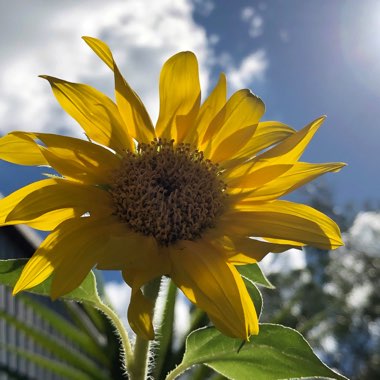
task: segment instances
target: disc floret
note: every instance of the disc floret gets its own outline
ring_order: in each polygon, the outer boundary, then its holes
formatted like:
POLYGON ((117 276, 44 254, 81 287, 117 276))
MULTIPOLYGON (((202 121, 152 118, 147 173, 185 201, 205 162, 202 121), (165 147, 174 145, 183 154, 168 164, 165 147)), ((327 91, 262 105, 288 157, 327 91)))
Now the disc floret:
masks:
POLYGON ((174 140, 156 139, 149 144, 142 143, 138 145, 136 152, 127 152, 123 158, 120 168, 115 174, 111 192, 116 215, 133 230, 153 237, 162 245, 168 245, 180 240, 194 240, 200 237, 203 231, 215 225, 216 218, 221 214, 226 193, 226 186, 220 178, 221 171, 219 166, 204 158, 203 152, 191 149, 191 145, 182 143, 175 145, 174 140))

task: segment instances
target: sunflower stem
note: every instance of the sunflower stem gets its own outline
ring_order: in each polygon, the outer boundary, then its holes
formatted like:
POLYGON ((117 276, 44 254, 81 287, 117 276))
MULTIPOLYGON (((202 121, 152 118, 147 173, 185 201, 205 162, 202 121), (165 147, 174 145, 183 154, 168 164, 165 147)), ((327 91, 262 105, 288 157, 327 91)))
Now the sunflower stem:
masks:
POLYGON ((165 380, 173 380, 175 379, 184 372, 185 372, 188 367, 181 364, 180 364, 172 370, 166 377, 165 380))
POLYGON ((107 305, 100 301, 95 306, 102 311, 111 321, 116 329, 120 337, 123 351, 125 365, 127 372, 131 366, 132 368, 133 362, 133 358, 134 358, 132 349, 128 334, 122 322, 116 313, 107 305))
MULTIPOLYGON (((136 340, 134 346, 133 362, 129 368, 129 376, 130 380, 144 380, 147 378, 149 361, 149 351, 150 341, 149 341, 138 336, 136 336, 136 340)), ((157 279, 144 286, 143 291, 145 296, 151 299, 155 303, 157 299, 159 293, 161 280, 157 279)))

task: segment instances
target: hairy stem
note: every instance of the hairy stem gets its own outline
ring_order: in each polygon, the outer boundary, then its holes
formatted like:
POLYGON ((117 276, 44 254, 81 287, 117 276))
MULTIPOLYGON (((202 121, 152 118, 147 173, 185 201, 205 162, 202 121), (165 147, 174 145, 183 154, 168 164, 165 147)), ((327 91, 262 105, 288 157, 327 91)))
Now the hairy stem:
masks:
POLYGON ((175 368, 166 376, 165 380, 173 380, 175 379, 184 372, 188 367, 181 364, 180 364, 175 368))
POLYGON ((131 345, 128 334, 122 322, 119 318, 117 314, 107 305, 100 301, 96 305, 96 307, 106 314, 113 324, 115 328, 116 328, 121 340, 123 350, 124 360, 125 366, 127 370, 132 366, 133 362, 133 354, 131 345))
MULTIPOLYGON (((150 341, 143 339, 136 335, 136 340, 134 346, 133 360, 132 364, 129 368, 129 376, 131 380, 145 380, 148 374, 149 352, 150 341)), ((145 296, 149 298, 155 302, 158 296, 161 280, 157 279, 146 285, 143 290, 145 296)))

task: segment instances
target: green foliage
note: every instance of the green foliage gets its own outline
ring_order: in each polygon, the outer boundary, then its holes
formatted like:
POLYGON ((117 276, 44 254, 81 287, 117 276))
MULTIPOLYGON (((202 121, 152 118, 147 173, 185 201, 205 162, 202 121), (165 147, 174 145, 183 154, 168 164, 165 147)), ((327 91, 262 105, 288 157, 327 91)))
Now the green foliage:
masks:
POLYGON ((376 329, 380 322, 380 271, 380 236, 375 233, 378 229, 379 211, 375 209, 359 214, 362 222, 366 219, 368 224, 361 224, 360 233, 355 218, 358 208, 351 205, 337 207, 329 189, 322 186, 310 188, 312 192, 308 203, 334 219, 345 233, 344 240, 346 245, 337 250, 328 252, 308 247, 305 254, 306 266, 303 270, 289 270, 269 274, 269 278, 276 286, 276 292, 262 288, 265 306, 261 321, 281 324, 293 328, 302 333, 326 364, 336 369, 353 380, 376 380, 380 378, 380 338, 376 329), (355 228, 350 230, 355 223, 355 228))
POLYGON ((253 282, 266 288, 273 289, 275 288, 271 282, 270 282, 262 271, 258 264, 248 264, 250 265, 238 266, 237 268, 240 274, 253 282))
POLYGON ((271 380, 300 377, 321 377, 337 379, 347 379, 330 369, 319 360, 303 337, 296 331, 279 325, 261 324, 259 335, 253 337, 238 351, 241 341, 224 336, 214 328, 206 328, 195 331, 188 336, 185 355, 180 366, 183 370, 197 364, 205 364, 230 379, 239 380, 253 379, 258 380, 271 380))

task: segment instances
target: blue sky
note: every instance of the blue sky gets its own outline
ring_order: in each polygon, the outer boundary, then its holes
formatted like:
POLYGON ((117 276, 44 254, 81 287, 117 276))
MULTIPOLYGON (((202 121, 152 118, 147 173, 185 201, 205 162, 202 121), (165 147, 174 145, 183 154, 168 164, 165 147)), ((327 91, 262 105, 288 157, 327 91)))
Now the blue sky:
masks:
MULTIPOLYGON (((181 50, 193 50, 199 57, 204 92, 211 88, 221 70, 226 72, 231 92, 242 87, 249 87, 265 101, 267 111, 264 118, 282 121, 298 129, 322 114, 327 114, 328 118, 302 159, 313 162, 342 161, 349 163, 340 173, 327 176, 338 204, 352 201, 359 205, 366 200, 378 201, 380 192, 379 165, 380 133, 380 2, 367 0, 314 0, 229 1, 225 0, 157 0, 153 2, 146 0, 68 0, 64 1, 20 0, 0 3, 0 135, 13 130, 37 130, 81 136, 80 128, 59 109, 47 84, 37 75, 48 74, 74 81, 86 82, 112 95, 112 76, 91 53, 79 37, 86 35, 100 37, 110 44, 127 78, 144 100, 154 119, 158 108, 157 91, 159 70, 163 62, 172 54, 181 50)), ((35 179, 39 170, 0 163, 0 191, 5 194, 35 179)))
POLYGON ((379 170, 380 127, 378 122, 380 114, 379 102, 380 98, 380 3, 376 1, 345 1, 323 0, 313 1, 291 0, 283 1, 275 0, 264 2, 241 1, 239 8, 236 2, 220 1, 208 17, 197 17, 209 33, 214 33, 220 37, 218 47, 227 51, 235 61, 243 60, 252 50, 261 49, 265 52, 267 64, 263 80, 254 80, 248 85, 265 100, 267 108, 266 119, 278 119, 298 128, 317 115, 326 114, 328 118, 303 158, 316 162, 341 160, 349 164, 340 174, 329 176, 328 180, 333 188, 337 203, 352 200, 359 203, 366 199, 378 200, 380 192, 380 179, 376 174, 379 170), (254 8, 252 20, 256 16, 262 20, 253 36, 249 37, 250 23, 241 18, 244 9, 254 8))

